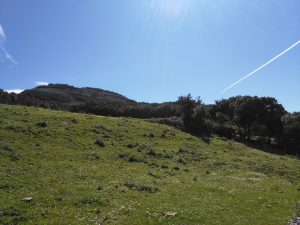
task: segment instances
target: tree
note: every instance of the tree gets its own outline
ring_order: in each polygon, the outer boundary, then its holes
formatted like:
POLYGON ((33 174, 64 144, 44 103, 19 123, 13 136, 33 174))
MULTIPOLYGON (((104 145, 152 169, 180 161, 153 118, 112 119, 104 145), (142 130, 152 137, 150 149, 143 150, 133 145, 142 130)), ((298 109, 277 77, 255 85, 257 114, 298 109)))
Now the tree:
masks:
POLYGON ((253 127, 258 120, 259 116, 260 106, 260 102, 258 97, 256 97, 244 96, 236 101, 235 111, 234 115, 235 113, 234 119, 237 125, 243 128, 244 132, 244 135, 247 140, 251 140, 251 132, 253 127))
POLYGON ((178 99, 178 103, 180 104, 182 113, 183 121, 183 123, 185 127, 187 130, 191 130, 191 129, 193 125, 193 121, 194 108, 195 108, 197 104, 201 104, 201 100, 199 98, 197 101, 192 98, 191 94, 186 95, 188 96, 180 96, 178 99))
POLYGON ((290 114, 286 114, 282 119, 283 125, 283 132, 280 141, 281 146, 284 148, 287 153, 298 154, 300 154, 300 112, 296 113, 290 114))
POLYGON ((283 131, 283 123, 281 119, 285 114, 286 112, 284 108, 281 104, 279 104, 275 98, 266 97, 260 98, 260 103, 261 101, 260 108, 260 113, 258 119, 258 123, 265 127, 263 134, 264 136, 268 137, 269 143, 272 136, 273 137, 277 140, 279 139, 283 131))
POLYGON ((10 94, 1 89, 0 90, 0 103, 7 104, 11 104, 12 102, 12 100, 10 94))
POLYGON ((200 136, 208 136, 211 134, 212 130, 212 126, 208 119, 209 116, 206 108, 199 97, 198 98, 194 100, 190 94, 186 95, 188 96, 182 96, 178 98, 178 102, 181 106, 182 112, 182 118, 185 129, 187 131, 195 135, 200 136))

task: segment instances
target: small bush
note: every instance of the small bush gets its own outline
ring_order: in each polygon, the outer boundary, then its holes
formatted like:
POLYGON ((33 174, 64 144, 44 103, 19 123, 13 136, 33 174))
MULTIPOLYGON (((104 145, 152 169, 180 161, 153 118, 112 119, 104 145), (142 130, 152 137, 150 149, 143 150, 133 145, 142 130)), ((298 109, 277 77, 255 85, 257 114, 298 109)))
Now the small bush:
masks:
POLYGON ((40 127, 44 128, 48 126, 48 123, 45 121, 40 121, 36 124, 39 128, 40 127))
POLYGON ((178 151, 180 153, 188 153, 189 151, 188 150, 183 148, 179 148, 178 151))
POLYGON ((174 167, 173 168, 173 169, 178 171, 179 170, 181 169, 177 166, 176 166, 174 167))
POLYGON ((218 135, 218 136, 223 137, 230 139, 232 139, 235 135, 235 130, 232 126, 220 124, 214 124, 213 127, 213 132, 218 135))
POLYGON ((105 202, 101 200, 94 197, 84 197, 81 199, 76 203, 74 204, 78 206, 76 207, 80 207, 87 206, 94 205, 94 204, 99 206, 100 205, 105 205, 105 202))
POLYGON ((95 141, 95 144, 102 148, 105 147, 105 144, 102 140, 98 139, 95 141))
POLYGON ((130 144, 132 143, 128 144, 125 146, 128 148, 134 148, 134 144, 130 144))
POLYGON ((72 118, 71 121, 72 123, 77 124, 80 122, 75 118, 72 118))
POLYGON ((125 181, 124 186, 132 190, 136 190, 140 192, 144 192, 153 193, 159 192, 159 189, 156 187, 150 186, 148 185, 138 184, 131 182, 126 182, 125 181))
POLYGON ((181 118, 177 117, 172 117, 168 118, 155 118, 148 120, 151 122, 155 123, 164 124, 174 127, 178 129, 183 130, 184 126, 181 118))
POLYGON ((168 165, 164 164, 162 164, 161 167, 163 169, 168 169, 170 167, 168 165))
POLYGON ((154 157, 158 156, 158 154, 154 149, 150 148, 147 152, 147 155, 154 156, 154 157))
POLYGON ((154 167, 158 167, 160 166, 156 163, 158 162, 153 161, 146 164, 150 165, 149 166, 154 167))
POLYGON ((3 153, 7 152, 9 156, 12 161, 16 161, 20 159, 20 155, 18 151, 14 147, 9 144, 6 144, 1 147, 3 148, 0 148, 0 154, 5 154, 3 153))
POLYGON ((152 133, 150 133, 149 136, 150 138, 154 138, 156 136, 152 133))
POLYGON ((180 158, 176 161, 179 163, 183 164, 187 164, 187 163, 184 159, 180 158))
POLYGON ((88 154, 87 157, 88 160, 99 160, 100 158, 99 154, 95 153, 90 153, 92 154, 88 154))
POLYGON ((163 153, 163 158, 170 159, 174 158, 173 157, 173 155, 169 153, 165 153, 164 155, 163 153))
POLYGON ((107 128, 102 125, 96 125, 92 131, 95 133, 100 134, 98 133, 105 132, 111 132, 111 130, 107 128))
POLYGON ((137 157, 139 156, 132 155, 128 153, 124 152, 121 153, 120 154, 119 152, 118 157, 129 162, 144 163, 146 163, 146 160, 143 158, 137 157))
POLYGON ((160 176, 155 174, 150 171, 149 170, 148 175, 157 179, 161 177, 160 176))

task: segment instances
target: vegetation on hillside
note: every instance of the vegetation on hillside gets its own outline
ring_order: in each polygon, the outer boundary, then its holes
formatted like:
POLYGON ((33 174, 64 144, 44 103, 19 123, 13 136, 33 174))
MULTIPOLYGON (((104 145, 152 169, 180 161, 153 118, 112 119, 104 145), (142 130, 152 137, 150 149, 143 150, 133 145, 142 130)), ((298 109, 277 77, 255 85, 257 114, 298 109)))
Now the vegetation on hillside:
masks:
POLYGON ((204 224, 209 225, 233 224, 287 225, 294 216, 300 216, 300 168, 299 159, 294 156, 277 155, 266 153, 231 140, 225 141, 219 138, 214 138, 207 142, 168 126, 146 122, 139 119, 105 117, 56 111, 30 107, 18 106, 0 105, 0 224, 59 224, 63 225, 112 224, 204 224))
POLYGON ((94 88, 77 88, 69 85, 61 84, 50 84, 46 86, 40 86, 30 90, 27 90, 17 95, 13 93, 10 94, 0 90, 0 103, 11 104, 17 104, 41 107, 52 109, 65 110, 75 112, 90 113, 98 115, 111 116, 121 116, 137 118, 150 118, 152 122, 155 122, 168 124, 197 136, 206 138, 215 135, 245 142, 254 142, 258 145, 266 145, 274 147, 285 153, 294 154, 300 154, 300 113, 289 114, 284 108, 276 99, 269 97, 238 96, 220 100, 210 105, 203 104, 200 98, 193 99, 191 95, 183 96, 179 97, 177 101, 157 104, 141 103, 131 100, 119 94, 112 92, 94 88))
POLYGON ((119 94, 109 91, 96 88, 78 88, 64 84, 48 84, 50 85, 37 87, 30 90, 26 90, 19 94, 11 93, 10 94, 0 89, 0 103, 7 104, 16 104, 40 107, 51 109, 63 110, 75 112, 80 112, 111 116, 124 116, 138 118, 166 117, 179 116, 180 112, 178 104, 170 102, 159 104, 139 103, 133 100, 131 100, 119 94))

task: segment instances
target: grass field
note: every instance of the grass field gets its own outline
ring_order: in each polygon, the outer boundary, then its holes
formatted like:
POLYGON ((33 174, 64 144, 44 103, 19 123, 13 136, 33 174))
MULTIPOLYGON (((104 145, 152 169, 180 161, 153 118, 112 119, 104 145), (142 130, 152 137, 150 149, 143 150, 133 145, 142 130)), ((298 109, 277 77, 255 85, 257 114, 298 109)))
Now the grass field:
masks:
POLYGON ((105 224, 163 224, 232 225, 236 224, 249 225, 288 225, 291 219, 300 213, 300 161, 295 157, 274 155, 251 148, 239 143, 214 138, 208 143, 168 126, 150 123, 137 119, 103 117, 19 106, 0 105, 0 224, 34 224, 38 225, 105 224))

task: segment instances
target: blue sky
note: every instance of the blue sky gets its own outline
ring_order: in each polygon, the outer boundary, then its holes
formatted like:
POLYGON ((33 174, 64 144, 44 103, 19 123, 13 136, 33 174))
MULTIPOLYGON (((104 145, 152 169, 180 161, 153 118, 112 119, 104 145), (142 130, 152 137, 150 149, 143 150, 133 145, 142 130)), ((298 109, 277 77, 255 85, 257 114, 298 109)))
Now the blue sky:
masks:
POLYGON ((237 95, 273 96, 290 111, 300 111, 300 44, 266 67, 223 94, 219 93, 225 88, 278 54, 300 39, 300 0, 294 0, 133 0, 90 0, 86 1, 60 0, 0 0, 0 88, 7 90, 33 88, 38 82, 65 83, 80 87, 89 86, 112 90, 138 101, 159 102, 176 100, 178 96, 189 93, 195 96, 200 96, 205 103, 211 103, 215 100, 237 95))

